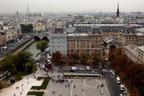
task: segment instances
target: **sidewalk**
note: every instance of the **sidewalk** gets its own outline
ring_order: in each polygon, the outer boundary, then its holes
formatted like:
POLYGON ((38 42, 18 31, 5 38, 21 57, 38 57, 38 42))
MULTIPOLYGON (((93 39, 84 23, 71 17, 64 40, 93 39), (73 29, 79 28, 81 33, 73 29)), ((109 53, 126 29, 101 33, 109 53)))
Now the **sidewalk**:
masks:
POLYGON ((32 75, 28 75, 28 76, 23 77, 23 79, 17 82, 11 86, 7 88, 1 89, 0 92, 0 96, 26 96, 27 92, 29 91, 32 86, 40 86, 42 84, 43 80, 38 81, 38 80, 35 79, 32 75), (15 94, 17 95, 14 95, 15 94))

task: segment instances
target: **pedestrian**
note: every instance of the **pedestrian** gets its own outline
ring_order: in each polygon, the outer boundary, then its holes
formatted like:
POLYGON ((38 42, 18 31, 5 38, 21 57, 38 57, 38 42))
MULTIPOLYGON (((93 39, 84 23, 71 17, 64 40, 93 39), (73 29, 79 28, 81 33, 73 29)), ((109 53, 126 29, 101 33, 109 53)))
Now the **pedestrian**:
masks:
POLYGON ((68 82, 68 87, 70 87, 70 84, 68 82))
POLYGON ((81 90, 84 91, 84 89, 81 90))
POLYGON ((105 84, 101 84, 101 87, 105 86, 103 85, 105 84))
POLYGON ((75 88, 77 86, 75 85, 72 87, 75 88))
POLYGON ((55 91, 53 89, 52 94, 55 94, 55 91))
POLYGON ((67 88, 67 85, 65 83, 65 88, 67 88))
POLYGON ((20 92, 20 95, 22 95, 22 92, 20 92))

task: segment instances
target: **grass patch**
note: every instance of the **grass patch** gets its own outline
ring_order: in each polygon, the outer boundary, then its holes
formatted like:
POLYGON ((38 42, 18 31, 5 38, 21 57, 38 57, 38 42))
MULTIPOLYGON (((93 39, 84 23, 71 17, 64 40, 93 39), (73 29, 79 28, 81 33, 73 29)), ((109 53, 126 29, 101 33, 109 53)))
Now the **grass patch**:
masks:
POLYGON ((27 95, 32 95, 39 96, 43 96, 44 92, 28 92, 27 95))
POLYGON ((44 79, 44 80, 41 86, 32 86, 31 89, 35 89, 39 90, 42 89, 46 89, 47 85, 48 85, 49 81, 50 78, 48 77, 38 77, 37 79, 39 80, 44 79))

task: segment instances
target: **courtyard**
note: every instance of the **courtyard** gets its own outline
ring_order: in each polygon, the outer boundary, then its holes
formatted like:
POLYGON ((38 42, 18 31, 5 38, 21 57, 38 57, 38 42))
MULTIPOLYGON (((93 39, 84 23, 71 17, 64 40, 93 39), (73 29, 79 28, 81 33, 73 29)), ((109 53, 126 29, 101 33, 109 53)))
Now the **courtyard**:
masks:
POLYGON ((46 90, 45 91, 44 96, 110 96, 110 95, 105 79, 101 79, 96 77, 88 77, 72 78, 67 78, 63 79, 63 76, 64 75, 56 73, 58 74, 56 75, 51 76, 52 79, 50 80, 46 90), (59 82, 59 80, 64 80, 63 82, 59 82))

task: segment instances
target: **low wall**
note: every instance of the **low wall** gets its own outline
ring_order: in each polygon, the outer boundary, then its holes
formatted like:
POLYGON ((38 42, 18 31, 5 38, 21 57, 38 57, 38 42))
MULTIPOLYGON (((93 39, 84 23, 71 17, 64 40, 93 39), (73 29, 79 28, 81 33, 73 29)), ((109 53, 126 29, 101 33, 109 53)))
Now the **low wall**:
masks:
POLYGON ((13 52, 15 54, 23 50, 28 46, 34 42, 34 39, 31 40, 21 47, 13 52))

